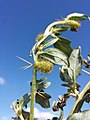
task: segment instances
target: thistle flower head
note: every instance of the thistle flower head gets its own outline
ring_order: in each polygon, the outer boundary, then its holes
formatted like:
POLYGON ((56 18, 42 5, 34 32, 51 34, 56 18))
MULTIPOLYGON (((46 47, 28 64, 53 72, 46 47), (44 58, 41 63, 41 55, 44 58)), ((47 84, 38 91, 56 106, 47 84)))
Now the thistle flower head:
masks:
POLYGON ((51 61, 43 60, 38 60, 40 61, 35 61, 34 66, 36 69, 44 73, 50 73, 52 71, 53 67, 53 63, 49 62, 51 61))
POLYGON ((77 31, 79 29, 80 25, 81 24, 77 21, 73 20, 66 20, 66 24, 70 26, 71 27, 71 31, 77 31))

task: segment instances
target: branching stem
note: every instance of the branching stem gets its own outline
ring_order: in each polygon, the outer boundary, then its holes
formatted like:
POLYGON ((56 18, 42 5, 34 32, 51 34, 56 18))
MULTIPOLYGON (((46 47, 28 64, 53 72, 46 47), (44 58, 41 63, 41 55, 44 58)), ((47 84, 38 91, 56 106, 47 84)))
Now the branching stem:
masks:
POLYGON ((75 102, 73 107, 69 115, 72 115, 75 111, 76 108, 78 104, 85 94, 89 88, 90 86, 90 80, 86 85, 82 91, 79 95, 79 96, 76 100, 76 102, 75 102))

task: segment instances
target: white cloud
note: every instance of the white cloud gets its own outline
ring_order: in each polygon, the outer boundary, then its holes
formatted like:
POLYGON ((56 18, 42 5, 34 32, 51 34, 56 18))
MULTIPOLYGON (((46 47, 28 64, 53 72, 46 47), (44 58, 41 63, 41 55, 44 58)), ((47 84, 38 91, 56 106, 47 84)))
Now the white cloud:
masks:
POLYGON ((2 120, 9 120, 8 117, 4 117, 6 116, 2 117, 2 120))
MULTIPOLYGON (((51 119, 56 116, 57 115, 55 115, 51 112, 42 112, 40 111, 36 108, 34 108, 34 116, 35 118, 39 118, 39 120, 44 120, 51 119)), ((27 108, 27 112, 28 111, 31 109, 27 108)))
POLYGON ((65 120, 66 120, 66 118, 62 119, 65 120))
POLYGON ((4 85, 5 83, 5 81, 3 77, 0 77, 0 85, 4 85))

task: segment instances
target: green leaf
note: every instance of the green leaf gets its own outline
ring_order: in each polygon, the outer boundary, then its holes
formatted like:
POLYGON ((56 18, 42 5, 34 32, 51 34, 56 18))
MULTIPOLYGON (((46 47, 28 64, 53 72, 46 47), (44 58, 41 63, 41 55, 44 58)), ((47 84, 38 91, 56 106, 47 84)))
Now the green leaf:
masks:
POLYGON ((70 87, 70 84, 60 84, 65 87, 70 87))
POLYGON ((28 56, 32 56, 32 54, 35 60, 35 56, 37 51, 36 50, 40 45, 41 44, 45 41, 46 41, 49 36, 51 33, 48 33, 47 35, 42 38, 39 42, 36 42, 34 46, 33 45, 31 52, 30 50, 30 55, 28 56))
POLYGON ((25 111, 22 109, 22 115, 24 119, 28 118, 30 115, 30 113, 25 111))
POLYGON ((40 78, 42 79, 35 81, 38 83, 40 83, 48 79, 46 78, 40 78))
POLYGON ((19 99, 19 104, 21 107, 22 108, 26 106, 30 101, 31 97, 31 94, 30 93, 26 93, 23 97, 19 99))
POLYGON ((38 85, 38 89, 42 90, 48 88, 50 86, 51 82, 42 82, 42 83, 38 85))
POLYGON ((67 118, 67 120, 90 120, 90 110, 87 110, 79 113, 75 113, 67 118))
POLYGON ((89 103, 90 101, 90 93, 86 93, 88 94, 84 95, 82 99, 80 100, 75 109, 75 112, 79 112, 81 109, 85 100, 87 102, 89 103))
POLYGON ((68 58, 66 54, 63 52, 55 48, 49 48, 47 49, 46 49, 42 55, 44 55, 45 58, 49 60, 55 64, 61 65, 65 65, 68 64, 67 58, 68 58))
POLYGON ((90 101, 90 87, 87 92, 85 94, 85 100, 88 104, 90 101))
POLYGON ((73 50, 71 54, 69 59, 70 67, 69 71, 68 71, 70 76, 73 80, 77 80, 76 79, 80 74, 80 72, 82 68, 82 60, 80 54, 80 48, 77 48, 73 50), (71 69, 71 70, 70 71, 70 69, 71 69))
POLYGON ((90 87, 79 102, 76 107, 75 112, 79 112, 81 109, 84 102, 85 102, 89 103, 90 101, 90 87))
POLYGON ((58 49, 63 52, 69 57, 72 51, 72 49, 70 45, 71 41, 65 38, 61 37, 59 37, 59 39, 54 45, 54 47, 58 49))
POLYGON ((84 14, 80 13, 72 13, 68 15, 65 19, 74 20, 78 21, 83 20, 88 20, 86 19, 90 20, 90 17, 84 14))
POLYGON ((69 75, 68 70, 70 68, 66 68, 62 67, 60 70, 60 76, 61 80, 65 82, 69 82, 72 81, 72 80, 69 75))
POLYGON ((42 92, 38 92, 36 95, 36 103, 40 104, 43 108, 49 108, 50 107, 50 103, 49 100, 51 97, 51 96, 43 91, 42 92))
POLYGON ((42 55, 45 59, 50 61, 55 64, 59 64, 59 62, 55 60, 55 57, 47 54, 45 53, 42 54, 42 55))
POLYGON ((50 32, 48 33, 46 34, 48 35, 44 35, 44 36, 39 42, 38 41, 36 46, 38 47, 42 42, 46 41, 49 36, 50 36, 51 32, 50 32))
MULTIPOLYGON (((48 88, 50 86, 51 82, 42 82, 47 79, 45 78, 41 78, 40 80, 36 80, 36 90, 39 90, 37 89, 42 90, 48 88)), ((30 84, 32 87, 32 82, 30 84)))
POLYGON ((88 54, 88 59, 90 62, 90 54, 88 54))
POLYGON ((35 60, 36 51, 36 47, 37 43, 32 47, 32 51, 31 49, 30 54, 29 56, 33 56, 35 60))
POLYGON ((53 39, 45 41, 43 45, 43 49, 44 48, 48 47, 52 45, 58 41, 58 38, 53 38, 53 39))
POLYGON ((69 30, 71 28, 68 26, 63 26, 65 25, 61 26, 57 26, 53 27, 53 32, 55 35, 59 35, 63 32, 69 30))

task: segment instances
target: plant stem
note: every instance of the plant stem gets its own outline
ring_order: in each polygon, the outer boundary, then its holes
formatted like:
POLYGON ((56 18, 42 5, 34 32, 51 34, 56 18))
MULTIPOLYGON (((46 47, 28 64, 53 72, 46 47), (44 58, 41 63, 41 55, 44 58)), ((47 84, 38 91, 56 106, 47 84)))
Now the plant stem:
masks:
POLYGON ((76 102, 75 102, 73 107, 69 115, 72 115, 75 111, 76 108, 78 104, 82 99, 85 94, 89 88, 90 86, 90 80, 86 85, 82 91, 79 95, 79 96, 76 100, 76 102))
POLYGON ((60 21, 56 21, 50 24, 46 29, 44 33, 44 36, 48 34, 53 26, 60 24, 65 24, 67 22, 64 20, 58 20, 60 21))
POLYGON ((21 120, 24 120, 23 116, 21 115, 19 116, 21 120))
POLYGON ((31 93, 31 97, 30 110, 30 120, 34 120, 34 104, 36 91, 36 81, 37 71, 34 67, 33 74, 32 84, 31 93))
POLYGON ((60 112, 60 118, 59 116, 58 120, 62 120, 64 115, 63 107, 60 112))

